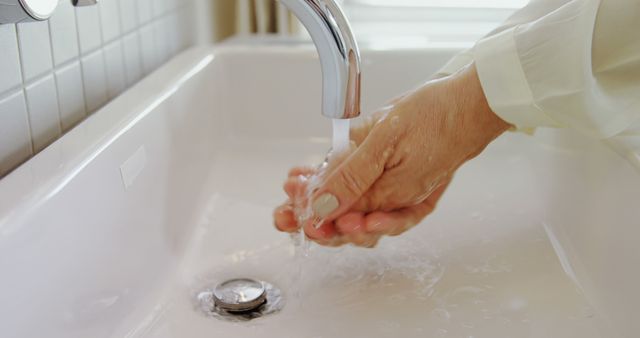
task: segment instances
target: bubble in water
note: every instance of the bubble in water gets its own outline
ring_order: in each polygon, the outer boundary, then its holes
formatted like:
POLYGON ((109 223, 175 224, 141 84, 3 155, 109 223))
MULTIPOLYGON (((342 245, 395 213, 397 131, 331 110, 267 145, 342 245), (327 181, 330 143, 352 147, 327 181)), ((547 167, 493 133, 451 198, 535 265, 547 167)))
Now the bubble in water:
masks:
POLYGON ((520 311, 524 309, 528 306, 528 301, 523 298, 518 297, 511 299, 506 305, 506 309, 507 309, 511 311, 520 311))
POLYGON ((433 310, 434 315, 438 316, 437 317, 447 321, 450 320, 451 316, 450 312, 445 309, 441 308, 437 308, 433 310))

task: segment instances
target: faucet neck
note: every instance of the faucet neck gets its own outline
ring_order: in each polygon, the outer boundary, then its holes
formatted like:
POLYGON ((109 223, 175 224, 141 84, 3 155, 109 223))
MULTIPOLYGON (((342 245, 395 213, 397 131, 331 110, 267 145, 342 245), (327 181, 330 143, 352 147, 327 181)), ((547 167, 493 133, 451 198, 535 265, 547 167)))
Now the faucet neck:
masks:
POLYGON ((354 35, 343 11, 335 0, 280 0, 285 6, 291 10, 307 29, 317 49, 320 59, 323 77, 322 113, 327 117, 337 119, 345 119, 357 117, 360 113, 360 83, 361 79, 360 66, 360 53, 354 35))

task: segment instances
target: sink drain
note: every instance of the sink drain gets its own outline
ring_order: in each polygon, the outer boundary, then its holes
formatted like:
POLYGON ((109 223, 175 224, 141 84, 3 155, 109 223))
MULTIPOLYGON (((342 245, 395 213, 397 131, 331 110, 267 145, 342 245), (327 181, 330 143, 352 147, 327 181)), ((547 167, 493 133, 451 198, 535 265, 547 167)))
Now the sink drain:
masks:
POLYGON ((201 292, 197 296, 197 300, 201 311, 206 315, 222 320, 236 322, 248 321, 266 316, 280 311, 284 306, 284 302, 281 291, 270 283, 243 278, 230 280, 222 283, 213 288, 207 289, 201 292))
POLYGON ((263 283, 249 279, 235 279, 223 283, 217 286, 213 291, 213 298, 216 307, 231 312, 247 312, 256 310, 266 302, 266 290, 263 283))

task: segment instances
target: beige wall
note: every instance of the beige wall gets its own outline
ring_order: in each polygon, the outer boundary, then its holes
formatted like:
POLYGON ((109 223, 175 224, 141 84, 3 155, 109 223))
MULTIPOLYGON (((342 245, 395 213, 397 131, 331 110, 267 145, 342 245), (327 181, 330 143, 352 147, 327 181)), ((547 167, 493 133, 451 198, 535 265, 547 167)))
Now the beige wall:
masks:
POLYGON ((236 0, 213 0, 214 4, 213 8, 214 18, 214 40, 219 41, 234 34, 235 30, 236 4, 236 0))
MULTIPOLYGON (((294 30, 288 26, 291 21, 290 16, 285 12, 278 13, 278 4, 276 0, 198 0, 208 2, 210 17, 213 17, 213 22, 208 29, 212 32, 210 41, 220 41, 235 34, 268 34, 281 32, 288 33, 294 30)), ((203 18, 205 14, 201 14, 203 18)))
POLYGON ((217 42, 229 37, 235 33, 236 9, 236 0, 196 0, 197 34, 197 44, 209 44, 217 42))

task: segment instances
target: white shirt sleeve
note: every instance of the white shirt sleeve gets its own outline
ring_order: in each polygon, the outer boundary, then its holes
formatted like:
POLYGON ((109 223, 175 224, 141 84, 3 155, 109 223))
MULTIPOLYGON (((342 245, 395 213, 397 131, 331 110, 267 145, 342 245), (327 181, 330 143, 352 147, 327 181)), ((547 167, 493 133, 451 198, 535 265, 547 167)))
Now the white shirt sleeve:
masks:
MULTIPOLYGON (((544 0, 537 3, 539 17, 521 22, 502 30, 479 41, 473 50, 473 56, 481 83, 490 106, 500 117, 521 129, 533 128, 542 126, 569 127, 603 138, 619 135, 640 119, 640 0, 588 0, 556 1, 544 0)), ((521 18, 526 17, 530 7, 522 9, 521 18)))
MULTIPOLYGON (((487 34, 485 37, 490 37, 515 26, 533 21, 547 14, 554 9, 555 9, 571 0, 531 0, 526 6, 514 13, 498 27, 487 34)), ((453 74, 474 61, 473 50, 469 49, 458 54, 445 64, 437 73, 437 77, 445 76, 453 74)))

